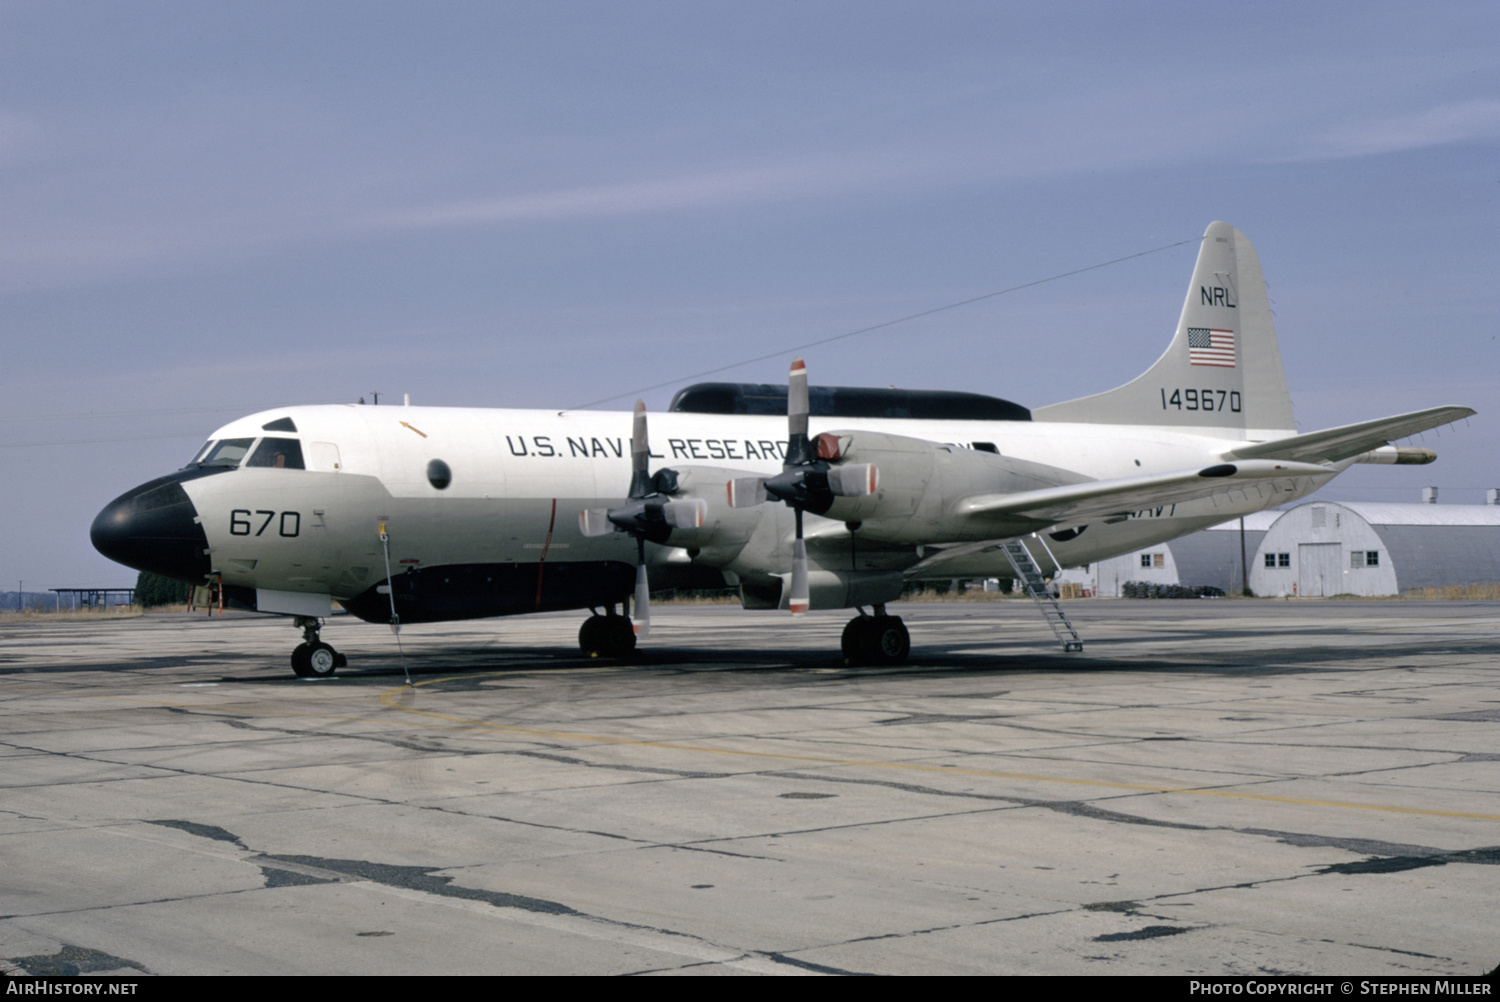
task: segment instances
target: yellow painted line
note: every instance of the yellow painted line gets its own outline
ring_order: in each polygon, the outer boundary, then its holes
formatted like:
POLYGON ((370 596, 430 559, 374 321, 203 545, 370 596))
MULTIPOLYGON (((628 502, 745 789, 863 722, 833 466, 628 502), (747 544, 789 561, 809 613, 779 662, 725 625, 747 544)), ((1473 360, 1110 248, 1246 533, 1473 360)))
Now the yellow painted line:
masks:
POLYGON ((380 702, 393 710, 443 721, 455 726, 572 741, 690 752, 699 754, 814 763, 820 765, 858 767, 1074 785, 1166 794, 1176 794, 1416 815, 1500 821, 1500 815, 1289 797, 1232 791, 1173 787, 928 765, 823 757, 800 754, 739 750, 661 741, 653 741, 548 729, 495 724, 399 705, 393 699, 400 693, 410 693, 411 688, 487 676, 464 675, 441 679, 433 679, 390 690, 380 696, 380 702))

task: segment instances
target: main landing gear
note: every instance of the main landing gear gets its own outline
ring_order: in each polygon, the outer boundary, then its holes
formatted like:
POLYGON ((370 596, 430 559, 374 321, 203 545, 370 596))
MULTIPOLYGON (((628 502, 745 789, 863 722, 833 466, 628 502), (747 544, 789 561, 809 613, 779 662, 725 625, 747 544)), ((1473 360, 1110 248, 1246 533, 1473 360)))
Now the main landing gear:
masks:
POLYGON ((579 645, 585 655, 591 657, 624 658, 632 654, 636 647, 636 638, 631 620, 626 616, 620 614, 611 606, 604 616, 595 611, 582 625, 579 632, 579 645))
POLYGON ((863 611, 846 625, 842 635, 841 646, 846 662, 851 665, 896 665, 906 661, 910 650, 909 632, 900 617, 887 615, 884 604, 873 606, 874 615, 866 615, 863 611))
POLYGON ((324 678, 331 677, 337 668, 344 667, 347 663, 345 656, 326 643, 320 641, 319 636, 321 621, 314 617, 297 616, 293 623, 303 630, 304 642, 295 648, 291 656, 291 665, 297 677, 324 678))

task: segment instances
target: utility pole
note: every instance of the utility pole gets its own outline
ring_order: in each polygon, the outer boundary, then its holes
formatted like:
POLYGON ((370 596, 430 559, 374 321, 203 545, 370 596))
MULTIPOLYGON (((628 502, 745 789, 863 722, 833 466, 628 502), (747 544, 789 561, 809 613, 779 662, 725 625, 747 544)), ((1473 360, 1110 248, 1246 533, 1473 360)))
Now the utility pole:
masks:
POLYGON ((1246 546, 1244 517, 1242 515, 1239 520, 1240 545, 1241 553, 1241 597, 1249 596, 1248 579, 1248 566, 1246 558, 1246 546))

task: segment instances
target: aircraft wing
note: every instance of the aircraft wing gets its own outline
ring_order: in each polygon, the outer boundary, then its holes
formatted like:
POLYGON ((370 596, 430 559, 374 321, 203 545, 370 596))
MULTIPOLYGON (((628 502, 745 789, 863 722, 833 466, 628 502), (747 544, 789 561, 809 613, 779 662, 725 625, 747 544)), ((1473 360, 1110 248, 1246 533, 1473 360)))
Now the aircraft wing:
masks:
POLYGON ((1066 523, 1073 524, 1125 514, 1147 508, 1202 499, 1270 480, 1286 480, 1307 476, 1329 476, 1336 471, 1316 464, 1259 459, 1253 459, 1152 475, 1081 483, 1008 494, 982 494, 969 497, 957 503, 953 512, 973 525, 994 522, 999 534, 1019 523, 1040 523, 1039 527, 1066 523))
POLYGON ((1457 406, 1445 406, 1357 423, 1237 448, 1225 454, 1225 459, 1280 459, 1303 463, 1312 462, 1335 462, 1365 453, 1399 439, 1474 415, 1474 409, 1457 406))

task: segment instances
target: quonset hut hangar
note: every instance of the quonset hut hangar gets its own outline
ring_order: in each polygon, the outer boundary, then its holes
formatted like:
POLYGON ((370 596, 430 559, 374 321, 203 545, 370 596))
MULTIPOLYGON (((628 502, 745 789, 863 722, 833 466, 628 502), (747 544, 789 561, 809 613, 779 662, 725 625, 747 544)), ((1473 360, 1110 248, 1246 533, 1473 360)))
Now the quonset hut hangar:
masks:
MULTIPOLYGON (((1265 511, 1245 518, 1245 550, 1249 565, 1249 585, 1254 595, 1266 597, 1323 597, 1335 595, 1390 596, 1427 588, 1500 584, 1500 490, 1490 490, 1485 505, 1437 505, 1435 489, 1428 489, 1429 502, 1420 504, 1313 501, 1282 511, 1265 511)), ((1229 592, 1240 588, 1240 523, 1236 520, 1163 544, 1064 573, 1059 580, 1078 584, 1084 594, 1117 598, 1126 582, 1213 587, 1229 592)))

